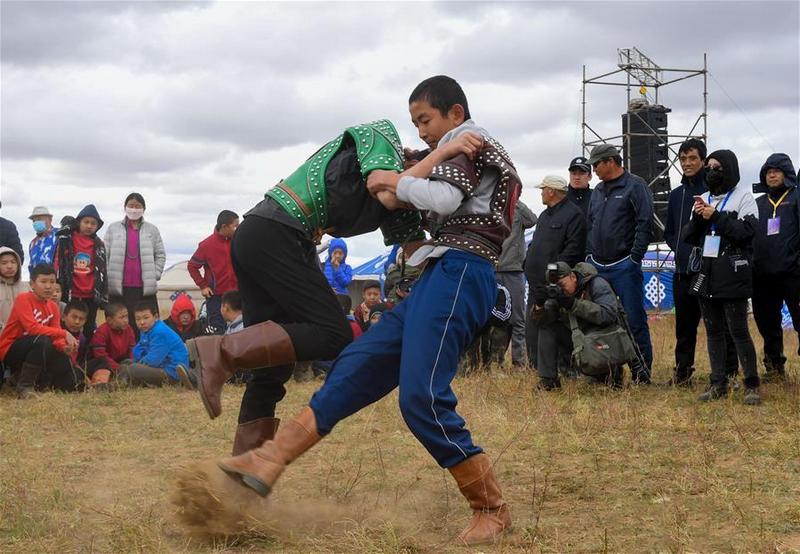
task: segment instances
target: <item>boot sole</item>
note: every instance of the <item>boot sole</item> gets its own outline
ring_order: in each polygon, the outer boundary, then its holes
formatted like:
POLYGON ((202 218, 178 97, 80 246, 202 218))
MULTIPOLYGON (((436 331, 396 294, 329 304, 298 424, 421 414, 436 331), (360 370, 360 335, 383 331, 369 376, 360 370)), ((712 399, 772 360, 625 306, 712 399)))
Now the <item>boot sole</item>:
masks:
POLYGON ((230 469, 221 463, 218 463, 218 467, 230 477, 238 482, 242 485, 251 489, 261 497, 267 497, 271 492, 271 487, 255 477, 230 469))
POLYGON ((211 406, 207 398, 203 383, 203 370, 198 351, 197 351, 195 343, 192 341, 187 343, 187 348, 191 365, 197 370, 197 389, 204 407, 211 420, 219 416, 221 412, 217 413, 211 406))

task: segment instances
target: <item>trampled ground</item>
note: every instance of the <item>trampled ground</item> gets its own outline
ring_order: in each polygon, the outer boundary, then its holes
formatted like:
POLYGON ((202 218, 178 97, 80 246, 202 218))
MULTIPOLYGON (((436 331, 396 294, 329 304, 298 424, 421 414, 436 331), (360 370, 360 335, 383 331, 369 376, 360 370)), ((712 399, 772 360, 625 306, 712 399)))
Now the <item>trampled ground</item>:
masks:
MULTIPOLYGON (((448 543, 465 522, 469 512, 448 473, 438 468, 405 427, 392 395, 343 423, 315 449, 290 467, 270 502, 253 507, 251 529, 234 537, 210 539, 187 534, 176 518, 170 495, 181 466, 226 454, 230 447, 241 388, 225 389, 223 417, 209 421, 196 394, 177 390, 129 390, 106 394, 47 394, 37 401, 25 402, 0 394, 0 552, 436 552, 790 552, 800 548, 800 363, 791 355, 791 382, 764 386, 765 405, 753 408, 741 405, 741 391, 727 400, 704 406, 694 401, 698 391, 651 387, 614 392, 582 382, 570 383, 562 393, 534 393, 534 375, 495 371, 456 380, 459 408, 477 440, 495 460, 498 477, 511 506, 516 530, 497 547, 459 548, 448 543)), ((667 380, 671 359, 672 319, 666 318, 653 324, 657 357, 656 380, 667 380)), ((292 384, 279 412, 286 417, 299 410, 318 384, 292 384)), ((787 334, 787 352, 797 352, 796 339, 787 334)))

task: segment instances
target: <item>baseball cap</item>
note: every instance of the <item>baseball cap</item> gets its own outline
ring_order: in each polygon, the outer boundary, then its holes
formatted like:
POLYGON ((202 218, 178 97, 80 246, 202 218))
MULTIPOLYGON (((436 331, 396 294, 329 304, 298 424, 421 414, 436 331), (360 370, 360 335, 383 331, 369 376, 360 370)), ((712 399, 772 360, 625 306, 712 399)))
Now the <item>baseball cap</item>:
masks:
POLYGON ((620 155, 617 149, 613 145, 607 144, 601 144, 603 145, 598 145, 593 148, 590 153, 590 158, 585 162, 591 166, 601 160, 609 158, 616 157, 620 155))
POLYGON ((580 157, 573 158, 568 166, 568 170, 578 169, 591 174, 591 166, 585 157, 579 156, 580 157))

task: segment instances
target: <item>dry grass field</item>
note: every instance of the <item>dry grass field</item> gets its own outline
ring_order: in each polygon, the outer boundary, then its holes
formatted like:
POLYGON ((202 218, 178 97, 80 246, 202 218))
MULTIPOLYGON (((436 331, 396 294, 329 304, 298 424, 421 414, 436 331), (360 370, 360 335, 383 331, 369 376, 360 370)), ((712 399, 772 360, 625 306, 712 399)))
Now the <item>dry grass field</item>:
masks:
MULTIPOLYGON (((497 370, 456 380, 460 408, 477 442, 495 459, 498 478, 511 505, 515 528, 502 543, 492 547, 460 548, 449 542, 465 523, 469 511, 448 473, 438 468, 402 423, 394 394, 343 423, 306 456, 290 467, 270 501, 252 505, 247 530, 223 538, 186 533, 170 500, 176 479, 185 465, 226 454, 231 444, 241 387, 225 390, 223 417, 209 421, 196 394, 179 390, 125 390, 112 393, 46 394, 36 401, 19 402, 7 391, 0 396, 0 551, 17 553, 156 552, 416 553, 483 552, 788 552, 800 550, 800 392, 796 337, 787 334, 791 379, 786 383, 765 385, 763 406, 743 406, 740 392, 723 401, 701 405, 694 399, 705 381, 695 390, 649 387, 614 392, 582 381, 571 382, 559 393, 534 392, 535 376, 497 370)), ((672 362, 672 317, 652 322, 657 360, 655 379, 667 380, 672 362)), ((290 416, 307 400, 317 384, 290 384, 279 415, 290 416)), ((708 368, 703 353, 697 366, 708 368)))

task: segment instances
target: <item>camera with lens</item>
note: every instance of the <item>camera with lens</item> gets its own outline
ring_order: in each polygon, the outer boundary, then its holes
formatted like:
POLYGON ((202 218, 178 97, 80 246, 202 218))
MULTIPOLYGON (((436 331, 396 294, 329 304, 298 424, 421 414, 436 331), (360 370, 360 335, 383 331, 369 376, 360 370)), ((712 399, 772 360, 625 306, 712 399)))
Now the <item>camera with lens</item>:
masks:
POLYGON ((561 289, 558 284, 559 278, 557 264, 552 263, 547 265, 546 273, 547 287, 547 299, 544 305, 544 310, 557 313, 559 309, 557 299, 561 291, 561 289))
POLYGON ((416 279, 412 277, 404 277, 399 280, 396 286, 398 290, 404 293, 410 293, 413 285, 416 279))

